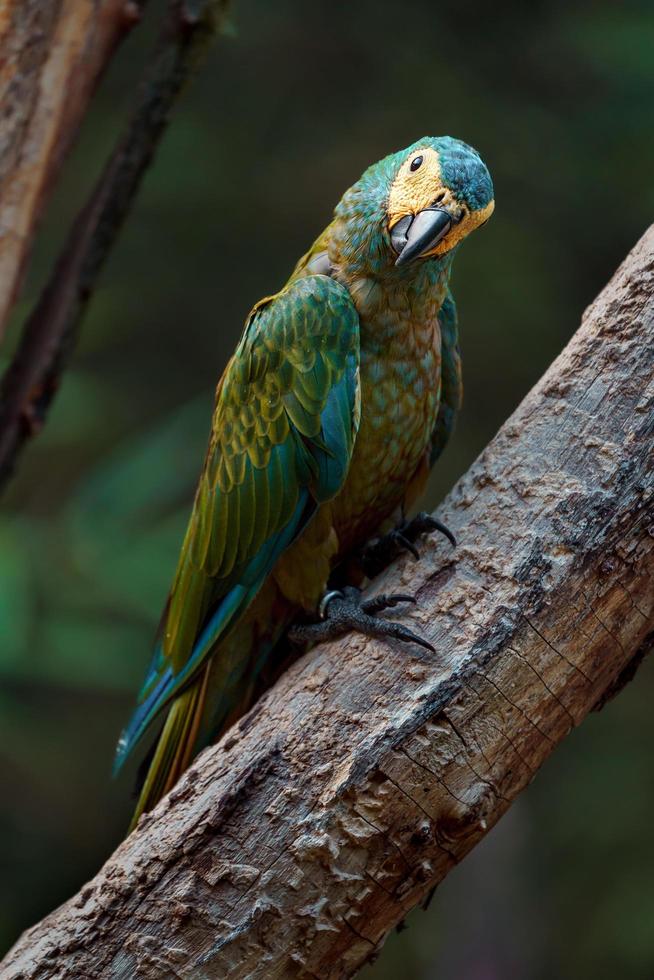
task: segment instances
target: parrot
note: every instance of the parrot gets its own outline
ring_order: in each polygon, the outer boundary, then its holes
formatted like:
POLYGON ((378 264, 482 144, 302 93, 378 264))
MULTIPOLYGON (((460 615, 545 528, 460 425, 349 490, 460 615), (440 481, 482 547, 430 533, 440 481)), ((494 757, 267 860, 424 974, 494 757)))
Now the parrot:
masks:
POLYGON ((425 512, 406 520, 452 431, 463 398, 457 314, 449 283, 453 260, 464 238, 487 221, 495 208, 492 176, 476 150, 457 138, 428 136, 370 166, 337 203, 331 222, 299 261, 282 290, 257 302, 246 319, 241 338, 217 386, 208 447, 172 585, 137 706, 117 745, 116 772, 158 718, 160 727, 142 767, 142 783, 131 827, 173 787, 197 753, 227 730, 251 707, 266 667, 275 662, 286 636, 303 645, 357 630, 371 636, 434 647, 416 632, 379 614, 415 597, 407 595, 366 596, 361 587, 404 549, 420 555, 415 543, 421 534, 437 530, 456 541, 446 527, 425 512))

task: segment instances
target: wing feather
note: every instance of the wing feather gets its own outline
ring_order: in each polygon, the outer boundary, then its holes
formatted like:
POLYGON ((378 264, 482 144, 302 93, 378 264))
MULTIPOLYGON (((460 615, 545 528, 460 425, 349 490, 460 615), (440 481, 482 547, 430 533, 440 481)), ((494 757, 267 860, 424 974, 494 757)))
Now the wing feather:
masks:
POLYGON ((439 410, 431 440, 430 465, 434 464, 444 449, 453 431, 457 415, 462 403, 463 391, 461 363, 458 341, 458 323, 456 306, 449 290, 439 314, 439 320, 441 331, 441 396, 439 410))
POLYGON ((255 307, 237 349, 219 385, 208 452, 165 617, 161 642, 155 651, 135 715, 122 737, 117 758, 118 767, 161 708, 193 677, 224 634, 252 600, 280 554, 305 526, 319 504, 337 493, 347 474, 359 420, 359 329, 357 313, 347 290, 331 278, 319 275, 292 280, 282 292, 255 307))

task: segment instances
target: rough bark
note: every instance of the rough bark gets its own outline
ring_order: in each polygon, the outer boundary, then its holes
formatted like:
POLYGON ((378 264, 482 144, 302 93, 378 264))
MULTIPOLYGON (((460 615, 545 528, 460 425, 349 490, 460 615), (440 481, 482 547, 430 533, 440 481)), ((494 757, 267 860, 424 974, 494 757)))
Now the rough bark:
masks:
POLYGON ((220 743, 204 752, 170 795, 148 816, 80 893, 24 935, 3 963, 2 978, 217 978, 348 977, 378 949, 389 929, 426 896, 501 816, 563 737, 620 685, 652 642, 654 626, 654 530, 652 466, 654 343, 654 228, 647 233, 585 316, 579 332, 445 501, 438 515, 456 532, 460 545, 453 553, 440 540, 429 540, 422 562, 399 561, 374 587, 417 593, 421 607, 406 616, 432 640, 438 654, 353 636, 316 648, 300 659, 220 743))
POLYGON ((0 148, 0 336, 20 284, 36 226, 65 154, 74 139, 98 80, 111 58, 117 44, 138 20, 141 3, 127 0, 4 0, 0 14, 0 102, 2 106, 2 144, 0 148))
MULTIPOLYGON (((226 14, 228 0, 170 0, 154 55, 147 66, 134 110, 93 191, 74 222, 51 275, 24 326, 18 346, 0 384, 0 487, 13 471, 18 454, 27 440, 41 429, 59 385, 60 378, 74 348, 82 317, 100 274, 169 121, 170 111, 226 14)), ((46 39, 66 68, 58 67, 54 97, 50 93, 48 67, 51 55, 43 68, 44 76, 30 93, 17 93, 14 114, 27 113, 26 106, 33 100, 32 124, 43 143, 41 116, 45 114, 47 134, 52 127, 51 117, 59 117, 58 142, 37 154, 16 139, 19 148, 7 158, 7 180, 0 193, 0 222, 6 218, 5 238, 22 247, 6 250, 8 266, 4 271, 0 259, 0 304, 10 302, 27 250, 29 234, 22 232, 21 222, 32 229, 39 211, 44 189, 52 180, 61 154, 60 146, 69 143, 88 100, 91 83, 83 71, 79 83, 73 71, 90 60, 89 52, 78 42, 74 45, 68 35, 79 33, 83 24, 96 41, 106 20, 118 31, 117 24, 135 20, 144 1, 90 3, 86 0, 62 0, 57 8, 68 30, 60 44, 57 30, 46 39), (18 195, 26 193, 26 170, 34 186, 31 198, 20 198, 22 210, 13 207, 18 195)), ((35 22, 28 18, 21 35, 25 47, 42 43, 37 21, 47 19, 43 11, 47 4, 34 0, 35 22)), ((111 55, 111 47, 106 43, 93 63, 96 74, 111 55)), ((20 65, 10 65, 9 78, 15 83, 21 79, 20 65)))

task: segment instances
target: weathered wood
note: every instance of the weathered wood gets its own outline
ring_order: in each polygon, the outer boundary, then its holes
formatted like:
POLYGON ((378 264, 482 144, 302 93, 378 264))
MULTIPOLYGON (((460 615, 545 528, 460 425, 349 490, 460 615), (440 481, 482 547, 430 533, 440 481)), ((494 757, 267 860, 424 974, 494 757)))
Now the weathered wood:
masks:
POLYGON ((0 335, 20 284, 36 226, 65 154, 73 141, 99 78, 110 61, 116 46, 138 20, 141 4, 130 0, 3 0, 0 12, 0 104, 2 108, 2 132, 0 148, 0 335))
POLYGON ((438 655, 354 636, 317 648, 296 663, 222 742, 204 752, 189 772, 80 893, 23 936, 3 963, 2 978, 233 978, 348 977, 379 948, 388 930, 430 891, 502 815, 561 739, 597 705, 652 642, 654 626, 654 529, 652 463, 654 377, 654 228, 647 233, 588 312, 572 341, 446 500, 439 513, 461 541, 454 554, 439 540, 430 540, 421 563, 401 561, 375 586, 386 591, 415 591, 421 608, 406 616, 432 640, 438 655))

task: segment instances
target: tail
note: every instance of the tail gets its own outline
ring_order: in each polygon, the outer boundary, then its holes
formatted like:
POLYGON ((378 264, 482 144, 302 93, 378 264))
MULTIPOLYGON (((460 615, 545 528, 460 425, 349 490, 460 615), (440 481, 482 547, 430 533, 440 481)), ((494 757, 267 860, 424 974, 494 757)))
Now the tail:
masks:
MULTIPOLYGON (((166 719, 156 742, 151 759, 146 758, 144 766, 146 772, 130 828, 134 828, 141 814, 151 809, 172 788, 198 751, 215 740, 249 708, 257 694, 270 684, 270 679, 262 679, 262 673, 274 666, 270 664, 277 643, 291 619, 295 607, 281 596, 274 580, 269 579, 234 627, 220 637, 219 649, 210 650, 199 669, 178 693, 169 693, 176 681, 170 666, 159 670, 159 647, 155 651, 154 682, 142 699, 120 739, 116 755, 114 774, 118 773, 134 746, 162 707, 167 711, 166 719)), ((212 633, 208 639, 201 637, 197 647, 210 647, 214 640, 212 633)), ((209 633, 214 626, 210 621, 209 633)))
POLYGON ((188 766, 193 755, 206 696, 210 660, 188 686, 172 701, 145 778, 129 828, 129 832, 134 829, 141 815, 153 808, 156 804, 173 786, 188 766))

